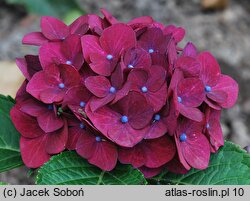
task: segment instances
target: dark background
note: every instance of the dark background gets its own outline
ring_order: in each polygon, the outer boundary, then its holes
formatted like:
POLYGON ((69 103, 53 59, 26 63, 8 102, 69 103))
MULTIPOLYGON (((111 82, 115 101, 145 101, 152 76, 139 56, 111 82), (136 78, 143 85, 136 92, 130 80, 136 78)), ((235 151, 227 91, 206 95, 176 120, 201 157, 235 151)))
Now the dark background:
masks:
MULTIPOLYGON (((53 15, 60 18, 69 23, 78 16, 83 13, 93 13, 100 14, 99 9, 103 7, 107 9, 121 21, 129 21, 130 19, 144 15, 150 15, 156 20, 166 24, 175 24, 178 26, 183 26, 186 30, 186 36, 181 45, 182 47, 188 41, 194 42, 200 51, 209 50, 218 60, 224 74, 228 74, 234 78, 240 84, 240 92, 237 104, 231 110, 223 111, 222 120, 222 127, 225 138, 230 140, 238 144, 242 147, 250 144, 250 4, 248 0, 165 0, 105 0, 101 1, 95 0, 74 0, 76 1, 64 0, 59 1, 55 0, 36 1, 44 4, 34 6, 29 0, 22 0, 16 5, 17 0, 0 0, 0 93, 14 95, 23 78, 14 63, 15 57, 21 57, 28 53, 35 54, 37 50, 37 47, 22 46, 21 41, 23 35, 29 32, 40 30, 39 25, 39 15, 53 15)), ((4 181, 12 184, 33 184, 32 178, 27 179, 27 168, 22 168, 5 173, 0 174, 0 181, 4 181)))

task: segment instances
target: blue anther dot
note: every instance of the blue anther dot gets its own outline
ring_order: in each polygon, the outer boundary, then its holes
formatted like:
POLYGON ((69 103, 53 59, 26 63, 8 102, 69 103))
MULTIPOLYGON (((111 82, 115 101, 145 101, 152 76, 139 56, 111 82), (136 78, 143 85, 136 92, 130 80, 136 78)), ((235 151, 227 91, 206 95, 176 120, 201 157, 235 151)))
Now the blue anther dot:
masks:
POLYGON ((128 117, 124 115, 124 116, 121 117, 121 122, 123 123, 127 123, 128 121, 128 117))
POLYGON ((206 125, 207 130, 209 127, 210 129, 210 126, 208 122, 206 125))
POLYGON ((109 54, 105 57, 109 60, 112 60, 113 58, 114 57, 110 54, 109 54))
POLYGON ((154 53, 154 51, 151 47, 148 51, 150 53, 154 53))
POLYGON ((134 68, 134 66, 130 64, 129 63, 128 68, 134 68))
POLYGON ((109 90, 110 93, 115 93, 116 92, 116 88, 112 86, 111 86, 109 90))
POLYGON ((142 92, 145 93, 148 91, 147 87, 145 86, 144 85, 141 89, 142 92))
POLYGON ((211 90, 212 90, 210 86, 205 86, 205 91, 207 92, 211 92, 211 90))
POLYGON ((157 113, 154 117, 155 122, 156 121, 159 121, 161 118, 162 117, 158 114, 157 113))
POLYGON ((49 110, 53 110, 53 105, 51 104, 47 106, 49 110))
POLYGON ((178 102, 181 103, 182 102, 182 98, 178 96, 178 102))
POLYGON ((100 136, 96 136, 96 138, 95 138, 97 142, 100 142, 102 140, 100 136))
POLYGON ((80 107, 83 107, 81 108, 85 107, 86 103, 83 101, 80 102, 80 107))
POLYGON ((62 83, 61 83, 57 86, 61 89, 62 89, 66 86, 62 83))
POLYGON ((69 61, 66 61, 67 66, 68 65, 72 65, 72 62, 68 60, 69 61))
POLYGON ((82 123, 79 124, 81 125, 79 125, 81 129, 84 129, 85 127, 86 126, 82 123))
POLYGON ((185 142, 187 139, 187 135, 184 133, 183 132, 180 136, 180 140, 181 142, 185 142))

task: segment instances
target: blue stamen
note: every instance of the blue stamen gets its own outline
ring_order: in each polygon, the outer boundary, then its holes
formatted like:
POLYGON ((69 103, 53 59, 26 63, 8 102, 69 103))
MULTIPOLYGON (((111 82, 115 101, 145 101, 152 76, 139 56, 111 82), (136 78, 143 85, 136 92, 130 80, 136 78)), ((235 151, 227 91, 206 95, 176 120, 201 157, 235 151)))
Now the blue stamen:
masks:
POLYGON ((154 119, 155 121, 159 121, 161 118, 162 117, 158 114, 155 114, 154 119))
POLYGON ((113 58, 114 57, 110 54, 109 54, 106 56, 107 60, 112 60, 113 58))
POLYGON ((145 93, 148 91, 147 87, 145 86, 144 85, 141 89, 142 92, 145 93))
POLYGON ((150 54, 153 53, 154 53, 154 49, 150 48, 148 51, 150 54))
POLYGON ((61 89, 62 89, 66 86, 62 83, 61 83, 57 86, 61 89))
POLYGON ((184 133, 182 133, 179 138, 181 142, 185 142, 187 139, 187 135, 184 133))
POLYGON ((116 88, 112 86, 111 86, 109 90, 109 92, 113 94, 116 93, 116 88))
POLYGON ((128 117, 124 115, 124 116, 121 117, 121 122, 123 123, 127 123, 128 121, 128 117))
POLYGON ((80 107, 83 107, 81 108, 85 107, 86 103, 83 101, 80 102, 80 107))
POLYGON ((86 126, 82 123, 79 124, 81 125, 79 125, 81 129, 84 129, 85 127, 86 126))
POLYGON ((68 61, 66 61, 67 66, 68 65, 72 65, 72 63, 69 59, 68 61))
POLYGON ((205 86, 205 91, 207 92, 211 92, 211 90, 212 90, 210 86, 205 86))
POLYGON ((207 129, 211 128, 210 127, 209 123, 207 123, 206 126, 207 129))
POLYGON ((95 138, 97 142, 100 142, 102 140, 100 136, 96 136, 96 138, 95 138))
POLYGON ((126 67, 130 68, 134 68, 134 66, 130 64, 126 67))
POLYGON ((178 102, 181 103, 182 101, 182 99, 179 95, 178 97, 178 102))
POLYGON ((47 106, 49 110, 53 110, 53 105, 51 104, 47 106))

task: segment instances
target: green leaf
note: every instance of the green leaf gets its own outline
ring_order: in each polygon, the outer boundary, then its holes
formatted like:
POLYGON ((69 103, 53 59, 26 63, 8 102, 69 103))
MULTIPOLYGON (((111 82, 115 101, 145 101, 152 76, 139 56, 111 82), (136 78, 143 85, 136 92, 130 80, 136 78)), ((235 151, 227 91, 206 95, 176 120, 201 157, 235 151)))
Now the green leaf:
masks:
POLYGON ((35 13, 41 16, 46 15, 53 16, 59 18, 64 18, 67 13, 73 10, 83 13, 83 12, 78 5, 75 0, 7 0, 8 3, 15 4, 19 4, 23 5, 26 9, 28 11, 31 13, 35 13))
POLYGON ((3 185, 8 185, 8 184, 4 182, 0 182, 0 186, 3 185))
POLYGON ((10 118, 9 114, 11 109, 14 105, 14 101, 10 97, 6 97, 2 95, 0 95, 0 172, 6 171, 20 166, 24 164, 23 163, 20 155, 19 144, 20 135, 16 129, 15 128, 10 118))
POLYGON ((246 151, 241 149, 238 145, 226 141, 225 146, 220 149, 218 153, 212 155, 210 160, 209 167, 205 170, 199 170, 193 169, 184 175, 179 175, 168 172, 164 173, 157 177, 153 178, 153 180, 158 181, 162 184, 170 183, 171 184, 197 185, 250 185, 250 154, 246 153, 246 151))
POLYGON ((146 181, 143 176, 141 172, 135 169, 128 165, 118 165, 114 171, 108 172, 103 171, 96 167, 90 164, 74 152, 72 151, 68 151, 52 157, 46 164, 39 169, 38 174, 36 179, 36 183, 40 185, 47 185, 51 184, 56 185, 60 185, 64 184, 71 185, 96 185, 94 184, 103 185, 127 185, 146 184, 146 181))

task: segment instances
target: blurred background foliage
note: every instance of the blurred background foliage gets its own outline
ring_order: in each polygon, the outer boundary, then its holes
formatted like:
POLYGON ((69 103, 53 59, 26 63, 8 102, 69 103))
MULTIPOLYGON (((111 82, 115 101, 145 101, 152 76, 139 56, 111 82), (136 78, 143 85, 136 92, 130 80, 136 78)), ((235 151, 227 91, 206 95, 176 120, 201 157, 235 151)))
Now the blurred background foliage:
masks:
POLYGON ((45 15, 53 16, 62 19, 66 24, 70 24, 73 20, 82 15, 85 13, 81 8, 76 0, 4 0, 7 4, 11 4, 20 5, 24 7, 27 12, 42 16, 45 15))

